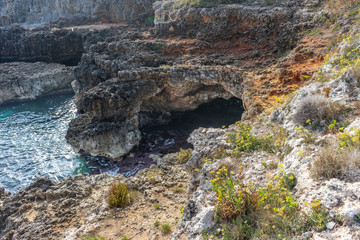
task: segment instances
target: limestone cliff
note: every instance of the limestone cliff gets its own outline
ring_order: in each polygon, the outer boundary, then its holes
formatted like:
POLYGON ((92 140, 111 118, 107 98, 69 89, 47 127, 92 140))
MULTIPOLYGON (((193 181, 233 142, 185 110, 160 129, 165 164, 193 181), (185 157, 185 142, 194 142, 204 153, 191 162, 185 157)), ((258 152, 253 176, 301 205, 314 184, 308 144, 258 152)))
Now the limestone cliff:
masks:
MULTIPOLYGON (((139 116, 153 113, 169 115, 173 111, 181 111, 190 110, 216 98, 228 98, 232 96, 243 99, 249 118, 263 109, 258 103, 257 95, 269 99, 271 94, 263 94, 259 91, 279 91, 283 88, 288 88, 285 92, 293 90, 292 78, 313 72, 313 67, 306 66, 313 60, 307 54, 313 55, 316 50, 310 49, 300 40, 302 36, 298 32, 304 31, 314 25, 317 14, 307 10, 315 5, 298 4, 298 1, 289 1, 289 4, 280 3, 275 6, 249 5, 248 3, 216 6, 207 8, 169 7, 166 2, 158 2, 154 4, 155 12, 155 31, 140 31, 136 29, 120 33, 115 37, 90 46, 75 69, 76 80, 73 85, 75 90, 78 109, 81 115, 70 124, 67 136, 68 142, 78 151, 118 158, 124 155, 140 141, 137 126, 147 124, 139 121, 139 116), (286 60, 276 57, 297 45, 304 53, 304 57, 291 55, 286 60), (276 71, 297 62, 304 65, 297 72, 287 71, 276 71), (277 81, 266 81, 267 72, 275 73, 277 81), (262 79, 259 84, 253 85, 257 78, 262 79), (125 129, 131 121, 131 131, 125 129), (105 139, 104 135, 119 136, 105 139), (277 80, 289 76, 285 82, 277 80), (107 125, 105 133, 102 127, 95 127, 107 125), (145 86, 137 91, 139 84, 145 86), (149 92, 147 87, 154 89, 149 92)), ((317 66, 322 62, 315 60, 317 66)), ((301 79, 294 80, 300 83, 301 79)))
POLYGON ((95 1, 73 0, 56 0, 52 1, 46 0, 36 0, 31 2, 24 0, 14 0, 10 1, 4 0, 0 0, 0 25, 7 25, 16 23, 29 25, 34 24, 45 24, 51 22, 60 20, 76 25, 80 23, 86 23, 99 21, 106 22, 134 22, 138 20, 143 21, 149 16, 153 13, 151 6, 154 0, 111 0, 95 1))
POLYGON ((38 97, 55 93, 72 92, 71 83, 74 79, 72 67, 68 67, 58 64, 49 64, 37 62, 38 63, 22 63, 16 62, 14 63, 8 63, 0 64, 0 104, 7 102, 25 100, 32 100, 38 97))

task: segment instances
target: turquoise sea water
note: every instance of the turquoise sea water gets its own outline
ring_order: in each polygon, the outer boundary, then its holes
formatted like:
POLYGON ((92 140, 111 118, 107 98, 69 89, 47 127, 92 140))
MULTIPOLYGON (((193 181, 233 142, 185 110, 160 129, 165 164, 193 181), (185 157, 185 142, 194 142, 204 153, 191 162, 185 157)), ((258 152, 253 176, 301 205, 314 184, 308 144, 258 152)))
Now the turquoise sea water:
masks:
POLYGON ((68 124, 71 119, 75 117, 76 112, 76 108, 71 95, 59 95, 46 97, 31 101, 0 106, 0 186, 5 187, 9 191, 14 192, 29 185, 36 178, 42 176, 47 176, 53 180, 60 180, 68 175, 73 175, 79 173, 85 173, 88 171, 85 160, 74 153, 71 147, 66 143, 65 136, 68 124))
POLYGON ((121 173, 125 176, 131 176, 139 170, 150 166, 154 161, 148 156, 152 153, 161 155, 174 152, 178 152, 180 148, 188 148, 193 146, 186 141, 192 131, 199 127, 220 127, 224 125, 228 125, 240 120, 243 110, 241 100, 233 99, 227 101, 219 99, 203 105, 195 110, 183 113, 174 113, 172 120, 167 124, 149 127, 142 129, 142 139, 139 145, 119 163, 103 157, 78 156, 66 142, 65 137, 68 124, 76 115, 76 108, 72 95, 59 95, 46 97, 31 101, 0 106, 0 186, 6 187, 6 191, 15 192, 22 188, 26 187, 38 177, 46 176, 53 180, 60 180, 69 175, 82 174, 94 174, 106 172, 113 174, 121 173))

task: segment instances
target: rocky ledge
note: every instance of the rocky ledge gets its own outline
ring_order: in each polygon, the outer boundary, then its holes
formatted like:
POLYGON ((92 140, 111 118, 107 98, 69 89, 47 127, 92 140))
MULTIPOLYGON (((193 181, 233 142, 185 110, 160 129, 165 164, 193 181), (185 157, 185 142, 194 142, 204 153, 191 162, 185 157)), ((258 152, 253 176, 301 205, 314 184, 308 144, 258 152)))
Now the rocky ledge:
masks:
POLYGON ((66 92, 72 92, 71 83, 74 79, 74 75, 71 67, 67 67, 60 64, 51 64, 38 62, 36 63, 12 62, 14 63, 4 63, 0 64, 0 104, 10 102, 28 100, 32 100, 38 97, 46 95, 63 93, 66 92))
POLYGON ((12 196, 0 188, 0 240, 17 239, 63 239, 70 240, 81 239, 88 235, 100 235, 110 239, 119 239, 125 235, 134 237, 134 239, 168 239, 168 234, 162 234, 154 224, 155 222, 168 223, 174 230, 175 224, 181 217, 181 208, 185 205, 187 196, 186 191, 189 177, 180 164, 176 162, 176 154, 172 154, 162 157, 152 156, 156 163, 150 169, 142 170, 135 176, 127 179, 122 176, 116 176, 105 174, 93 176, 85 176, 79 175, 72 177, 68 177, 59 182, 53 182, 46 178, 39 178, 27 188, 20 191, 12 196), (126 182, 135 197, 131 205, 120 211, 110 208, 107 203, 108 188, 113 181, 126 182))

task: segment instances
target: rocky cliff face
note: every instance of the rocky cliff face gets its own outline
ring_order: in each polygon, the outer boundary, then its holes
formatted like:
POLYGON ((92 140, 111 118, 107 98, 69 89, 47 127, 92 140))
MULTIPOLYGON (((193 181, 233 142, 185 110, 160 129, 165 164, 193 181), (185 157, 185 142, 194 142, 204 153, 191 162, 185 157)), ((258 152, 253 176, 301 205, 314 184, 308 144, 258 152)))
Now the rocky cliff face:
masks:
MULTIPOLYGON (((261 93, 263 99, 269 97, 272 93, 262 94, 259 89, 266 92, 271 88, 285 88, 291 92, 293 84, 291 79, 287 82, 278 79, 294 75, 295 80, 304 71, 310 72, 315 71, 306 64, 313 58, 292 56, 284 60, 278 57, 300 41, 297 33, 313 25, 314 13, 307 11, 305 6, 298 6, 296 1, 290 1, 294 4, 281 4, 277 7, 239 5, 239 4, 219 6, 208 8, 172 8, 163 3, 156 3, 155 32, 133 30, 120 33, 115 37, 108 38, 91 46, 75 69, 76 81, 72 84, 75 90, 78 109, 81 115, 70 124, 67 139, 76 150, 113 157, 121 157, 137 144, 140 138, 137 126, 146 124, 147 115, 168 115, 173 111, 181 111, 190 110, 216 98, 227 98, 234 96, 242 99, 249 115, 252 116, 263 109, 254 98, 261 93), (297 72, 275 72, 285 65, 289 66, 293 62, 301 62, 304 67, 297 72), (276 80, 267 81, 270 72, 274 72, 276 80), (105 141, 106 135, 112 136, 105 141), (254 84, 257 78, 260 83, 254 84)), ((297 45, 305 50, 308 46, 304 43, 297 45)), ((310 50, 305 54, 314 54, 310 50)))
POLYGON ((104 29, 97 29, 85 28, 79 29, 75 28, 61 28, 63 29, 53 28, 48 26, 34 29, 29 29, 17 26, 13 26, 6 28, 0 28, 0 62, 8 62, 19 61, 34 62, 36 61, 60 63, 68 65, 77 65, 82 55, 89 46, 108 37, 116 35, 118 29, 111 28, 111 24, 110 26, 104 26, 104 29))
POLYGON ((12 101, 31 100, 41 96, 48 95, 53 93, 70 92, 72 91, 71 86, 71 82, 75 79, 72 71, 72 67, 68 67, 58 64, 49 64, 37 62, 38 63, 22 63, 16 62, 14 63, 6 63, 0 64, 0 104, 12 101))
POLYGON ((32 24, 45 24, 54 21, 61 20, 72 24, 73 25, 78 25, 79 21, 86 22, 93 22, 97 21, 108 22, 127 22, 144 21, 147 16, 151 15, 153 11, 151 7, 153 0, 107 0, 103 1, 63 0, 50 1, 44 0, 38 0, 29 2, 25 0, 11 0, 13 1, 0 0, 0 25, 7 25, 17 23, 29 25, 32 24))

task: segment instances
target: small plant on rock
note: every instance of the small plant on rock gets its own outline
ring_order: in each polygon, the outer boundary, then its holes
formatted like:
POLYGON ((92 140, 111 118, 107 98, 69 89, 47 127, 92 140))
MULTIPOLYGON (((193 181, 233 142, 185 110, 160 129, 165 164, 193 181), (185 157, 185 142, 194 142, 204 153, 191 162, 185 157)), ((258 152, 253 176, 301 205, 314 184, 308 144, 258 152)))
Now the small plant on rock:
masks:
POLYGON ((83 235, 82 240, 105 240, 105 238, 104 237, 100 237, 88 234, 84 236, 83 235))
POLYGON ((107 201, 109 206, 112 207, 118 207, 123 208, 131 203, 132 199, 132 192, 128 190, 128 185, 125 183, 120 182, 122 181, 117 181, 115 182, 114 182, 110 185, 108 197, 107 201))
POLYGON ((161 229, 164 234, 167 234, 171 232, 171 226, 169 224, 166 224, 162 225, 161 229))
POLYGON ((326 228, 326 224, 328 223, 327 211, 326 210, 321 204, 320 200, 313 200, 311 204, 311 212, 309 215, 309 221, 311 225, 316 227, 317 229, 322 230, 326 228))
POLYGON ((288 135, 287 131, 283 128, 277 128, 272 125, 272 134, 269 133, 265 136, 255 136, 252 132, 252 123, 245 123, 240 121, 235 124, 236 126, 234 131, 228 134, 228 142, 232 143, 235 147, 232 151, 233 156, 237 156, 244 152, 246 153, 258 150, 259 151, 265 151, 269 153, 276 154, 281 157, 288 153, 289 148, 287 144, 285 143, 288 135))
POLYGON ((186 150, 181 148, 178 154, 177 159, 178 162, 183 164, 185 163, 191 158, 192 154, 192 150, 190 149, 186 149, 186 150))
MULTIPOLYGON (((316 138, 315 137, 310 131, 302 126, 298 127, 295 127, 294 130, 295 130, 297 135, 302 138, 303 138, 305 143, 315 143, 316 138)), ((307 123, 310 124, 311 124, 308 119, 307 123)))
POLYGON ((155 221, 154 224, 155 227, 159 227, 160 226, 160 222, 159 221, 155 221))

